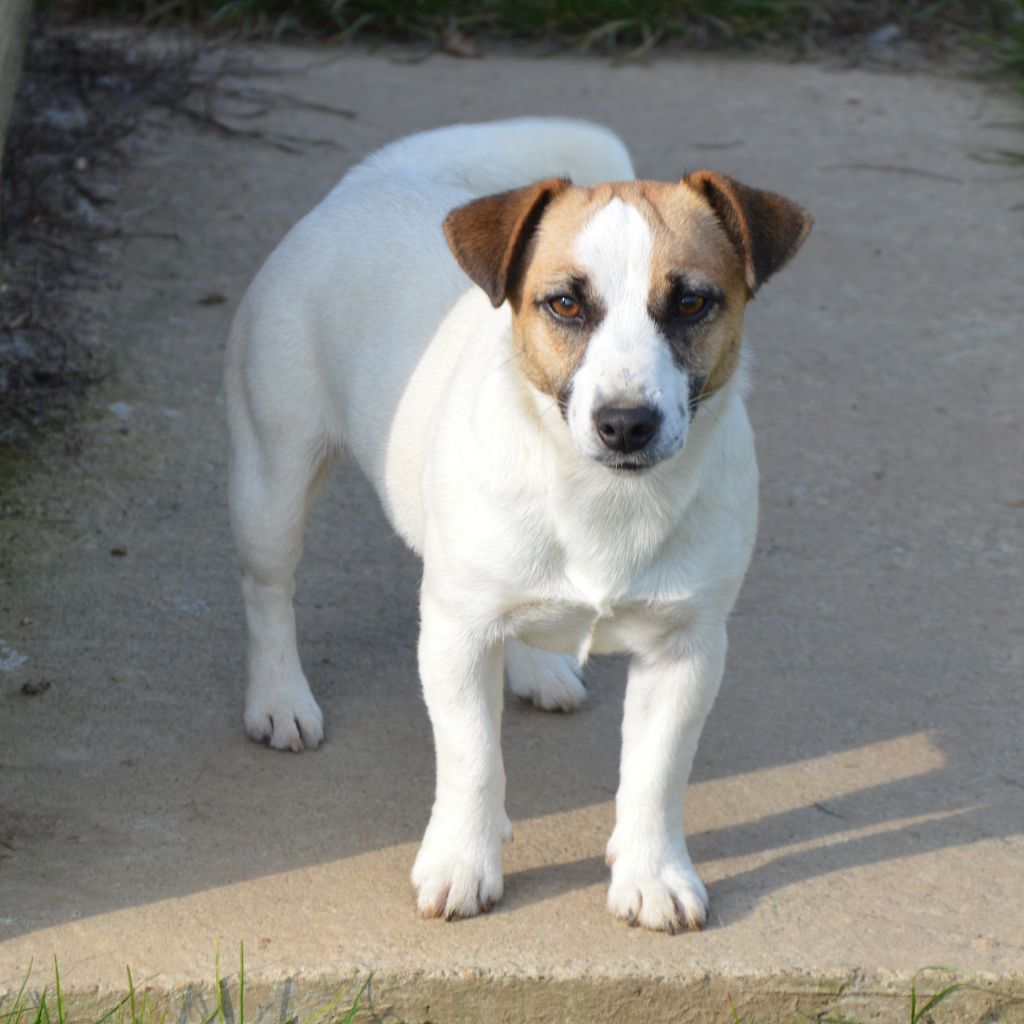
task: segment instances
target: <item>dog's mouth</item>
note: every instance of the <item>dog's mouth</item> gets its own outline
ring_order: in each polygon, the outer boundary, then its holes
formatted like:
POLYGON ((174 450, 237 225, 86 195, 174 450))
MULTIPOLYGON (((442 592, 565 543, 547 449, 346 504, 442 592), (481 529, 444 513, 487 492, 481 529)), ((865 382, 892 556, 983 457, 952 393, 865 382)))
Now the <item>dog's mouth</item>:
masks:
POLYGON ((642 475, 674 456, 683 449, 685 443, 681 442, 677 444, 666 446, 662 444, 631 453, 618 453, 606 452, 591 456, 603 466, 616 473, 635 475, 642 475))
POLYGON ((599 459, 602 465, 613 471, 631 474, 640 474, 652 468, 660 460, 647 457, 629 459, 599 459))

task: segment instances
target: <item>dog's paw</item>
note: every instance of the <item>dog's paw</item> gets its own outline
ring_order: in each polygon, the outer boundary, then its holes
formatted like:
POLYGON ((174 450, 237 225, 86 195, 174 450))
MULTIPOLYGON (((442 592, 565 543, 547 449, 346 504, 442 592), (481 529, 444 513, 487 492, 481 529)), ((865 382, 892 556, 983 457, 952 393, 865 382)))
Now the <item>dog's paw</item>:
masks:
POLYGON ((578 708, 586 697, 586 688, 582 680, 578 664, 572 656, 539 650, 519 641, 511 640, 506 644, 506 668, 510 692, 521 699, 530 701, 537 707, 544 710, 574 711, 578 708))
POLYGON ((707 892, 697 873, 684 859, 668 860, 656 866, 647 863, 642 866, 626 856, 609 856, 612 861, 612 877, 607 904, 611 913, 632 925, 673 934, 687 930, 698 930, 706 923, 708 908, 707 892))
POLYGON ((324 736, 323 714, 304 680, 302 688, 263 690, 250 689, 246 699, 244 721, 248 735, 254 740, 268 744, 272 748, 297 752, 318 747, 324 736))
POLYGON ((432 825, 428 829, 413 866, 412 881, 415 890, 418 910, 423 917, 451 919, 469 917, 488 912, 503 894, 501 836, 469 842, 451 836, 450 840, 432 825))

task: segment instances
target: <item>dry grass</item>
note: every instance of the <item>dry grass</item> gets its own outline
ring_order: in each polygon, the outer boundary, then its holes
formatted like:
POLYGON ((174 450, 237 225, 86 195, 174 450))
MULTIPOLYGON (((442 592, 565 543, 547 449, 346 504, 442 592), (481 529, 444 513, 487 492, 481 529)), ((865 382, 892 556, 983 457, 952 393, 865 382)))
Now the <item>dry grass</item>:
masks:
POLYGON ((558 47, 600 48, 620 53, 642 51, 661 43, 703 49, 723 47, 768 50, 793 54, 887 46, 922 47, 934 52, 966 46, 982 50, 1024 76, 1024 0, 410 0, 50 0, 66 12, 81 15, 110 14, 152 22, 179 21, 261 35, 305 34, 342 38, 360 37, 406 41, 424 40, 447 48, 453 38, 528 41, 558 47))

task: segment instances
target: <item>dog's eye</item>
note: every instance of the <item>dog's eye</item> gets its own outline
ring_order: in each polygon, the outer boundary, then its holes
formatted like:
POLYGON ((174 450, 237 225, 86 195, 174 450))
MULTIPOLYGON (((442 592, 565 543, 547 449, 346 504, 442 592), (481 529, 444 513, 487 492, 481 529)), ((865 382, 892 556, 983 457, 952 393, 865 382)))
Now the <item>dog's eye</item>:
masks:
POLYGON ((581 316, 581 305, 578 300, 568 295, 561 295, 549 300, 547 305, 558 317, 566 319, 575 319, 581 316))
POLYGON ((677 303, 677 312, 683 317, 687 319, 695 319, 704 313, 708 306, 708 299, 704 296, 693 294, 684 294, 679 299, 677 303))

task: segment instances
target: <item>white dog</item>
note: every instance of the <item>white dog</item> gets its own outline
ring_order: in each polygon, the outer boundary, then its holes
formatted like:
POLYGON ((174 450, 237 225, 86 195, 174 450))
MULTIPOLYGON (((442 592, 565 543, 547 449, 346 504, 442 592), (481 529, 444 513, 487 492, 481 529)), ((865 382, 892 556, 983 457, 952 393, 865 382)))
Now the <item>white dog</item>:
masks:
POLYGON ((390 522, 423 561, 419 664, 437 755, 436 799, 412 875, 421 913, 449 918, 485 912, 502 894, 502 841, 510 837, 500 739, 503 667, 512 692, 544 708, 574 709, 585 696, 578 669, 591 652, 630 651, 616 824, 608 845, 611 912, 635 924, 672 932, 704 923, 708 897, 688 855, 682 824, 683 799, 698 739, 724 670, 726 623, 751 555, 757 518, 757 467, 743 396, 742 325, 746 300, 800 247, 812 222, 802 209, 778 195, 748 188, 721 174, 699 170, 675 184, 636 181, 623 143, 603 128, 562 119, 526 119, 428 131, 394 143, 360 163, 279 245, 251 285, 232 326, 226 377, 232 448, 230 498, 249 633, 246 728, 275 748, 317 747, 323 736, 322 717, 299 663, 292 600, 305 519, 337 452, 347 448, 374 484, 390 522))

